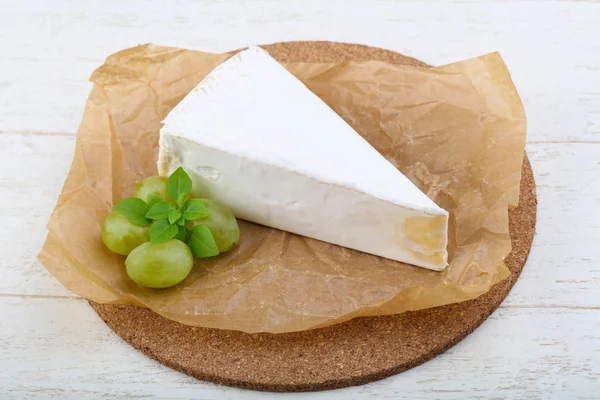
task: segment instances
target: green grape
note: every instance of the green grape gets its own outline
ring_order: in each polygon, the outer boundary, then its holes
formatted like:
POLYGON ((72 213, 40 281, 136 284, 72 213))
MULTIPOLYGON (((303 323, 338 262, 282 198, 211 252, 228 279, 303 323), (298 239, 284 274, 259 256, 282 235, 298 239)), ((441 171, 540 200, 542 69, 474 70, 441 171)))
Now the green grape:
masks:
POLYGON ((190 221, 186 223, 186 227, 190 230, 197 225, 202 224, 206 225, 212 233, 219 252, 225 252, 230 250, 238 243, 240 236, 240 230, 236 219, 232 211, 223 204, 215 200, 209 199, 204 199, 211 215, 204 219, 190 221))
POLYGON ((143 227, 136 225, 119 213, 114 210, 104 221, 102 227, 102 239, 107 248, 116 253, 124 255, 128 255, 131 251, 141 244, 149 241, 149 227, 143 227))
POLYGON ((136 186, 133 193, 133 197, 136 197, 148 202, 148 197, 150 194, 154 194, 166 200, 170 198, 167 193, 167 184, 168 178, 161 176, 150 176, 140 181, 136 186))
POLYGON ((179 283, 185 279, 191 271, 193 264, 193 256, 188 246, 180 240, 171 239, 164 242, 158 243, 147 242, 134 249, 129 255, 125 262, 127 273, 132 280, 143 286, 151 288, 165 288, 173 286, 179 283))

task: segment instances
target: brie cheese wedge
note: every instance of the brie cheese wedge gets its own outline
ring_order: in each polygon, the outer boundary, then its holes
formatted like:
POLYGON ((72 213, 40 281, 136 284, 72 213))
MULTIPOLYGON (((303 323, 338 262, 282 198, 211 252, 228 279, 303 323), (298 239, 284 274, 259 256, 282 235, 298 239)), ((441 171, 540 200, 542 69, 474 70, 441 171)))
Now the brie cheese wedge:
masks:
POLYGON ((175 107, 167 117, 160 132, 158 170, 161 175, 168 175, 181 165, 193 179, 194 195, 216 199, 228 205, 238 218, 399 261, 434 270, 443 270, 447 264, 447 212, 435 204, 318 97, 262 49, 252 47, 233 56, 214 70, 175 107))

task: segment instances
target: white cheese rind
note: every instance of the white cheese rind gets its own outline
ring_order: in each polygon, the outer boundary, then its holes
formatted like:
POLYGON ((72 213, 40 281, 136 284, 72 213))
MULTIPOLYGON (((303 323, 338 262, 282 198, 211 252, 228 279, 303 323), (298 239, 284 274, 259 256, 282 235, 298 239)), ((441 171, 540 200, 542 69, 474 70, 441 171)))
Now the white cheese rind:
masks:
POLYGON ((396 260, 435 270, 443 270, 447 263, 447 212, 440 208, 417 188, 312 92, 261 49, 252 48, 231 58, 206 77, 169 115, 161 132, 158 167, 160 175, 168 175, 181 165, 192 177, 198 193, 221 201, 230 206, 239 218, 396 260))

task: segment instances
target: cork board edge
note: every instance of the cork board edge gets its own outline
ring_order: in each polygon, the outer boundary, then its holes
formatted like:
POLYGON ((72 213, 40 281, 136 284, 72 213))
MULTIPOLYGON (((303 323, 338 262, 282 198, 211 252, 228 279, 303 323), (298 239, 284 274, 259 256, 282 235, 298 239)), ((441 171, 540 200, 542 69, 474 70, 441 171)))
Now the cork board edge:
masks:
MULTIPOLYGON (((333 389, 343 387, 363 384, 388 377, 410 369, 435 357, 461 341, 483 323, 500 305, 520 275, 529 253, 535 232, 537 202, 535 194, 535 183, 530 164, 525 154, 521 186, 521 203, 517 209, 511 211, 511 238, 518 231, 519 239, 506 261, 507 265, 516 264, 511 269, 511 276, 498 284, 489 292, 479 298, 471 301, 479 301, 484 297, 489 299, 486 304, 486 309, 457 335, 446 341, 440 343, 426 353, 405 362, 371 373, 360 375, 349 375, 341 379, 327 379, 316 382, 284 382, 272 383, 263 381, 236 379, 183 366, 180 360, 166 358, 157 353, 153 348, 139 344, 135 337, 122 330, 111 318, 111 313, 119 306, 101 305, 90 302, 91 306, 107 324, 128 343, 146 355, 169 367, 199 379, 225 385, 254 390, 284 392, 302 392, 333 389), (516 228, 513 223, 515 219, 524 225, 516 228), (524 191, 529 191, 531 196, 523 196, 524 191)), ((336 60, 328 58, 337 51, 336 57, 340 57, 339 50, 344 49, 341 56, 350 59, 379 59, 390 62, 390 53, 396 58, 391 61, 414 65, 425 66, 422 62, 390 51, 366 46, 328 42, 288 42, 264 46, 268 51, 277 53, 280 62, 295 62, 303 60, 303 55, 290 49, 297 45, 304 49, 310 48, 323 54, 322 58, 311 59, 315 62, 331 62, 336 60), (364 57, 356 57, 360 53, 364 57)))
MULTIPOLYGON (((528 257, 535 232, 535 224, 537 211, 535 195, 535 184, 532 170, 528 159, 525 154, 523 172, 523 182, 521 186, 521 191, 530 190, 534 193, 532 204, 512 212, 528 213, 532 224, 528 228, 529 234, 520 246, 525 252, 519 260, 521 268, 512 272, 511 276, 494 287, 486 296, 495 292, 502 292, 501 296, 496 297, 494 302, 490 304, 489 312, 482 313, 474 323, 464 329, 461 335, 456 336, 451 340, 441 344, 429 352, 424 354, 405 363, 399 364, 392 368, 383 369, 375 373, 358 376, 350 376, 345 379, 335 379, 323 381, 316 384, 310 383, 283 383, 271 384, 263 382, 254 382, 228 378, 213 374, 203 373, 193 369, 183 367, 175 360, 165 359, 148 347, 139 346, 129 335, 120 331, 115 331, 123 340, 149 357, 164 365, 200 380, 208 381, 223 385, 258 391, 285 392, 308 392, 322 390, 330 390, 344 387, 360 385, 387 378, 413 368, 430 360, 457 344, 476 329, 498 308, 517 280, 528 257)), ((104 306, 90 301, 92 307, 110 328, 114 329, 110 319, 105 317, 112 312, 104 306)), ((363 319, 374 318, 378 317, 364 317, 363 319)), ((156 315, 157 319, 163 317, 156 315)))

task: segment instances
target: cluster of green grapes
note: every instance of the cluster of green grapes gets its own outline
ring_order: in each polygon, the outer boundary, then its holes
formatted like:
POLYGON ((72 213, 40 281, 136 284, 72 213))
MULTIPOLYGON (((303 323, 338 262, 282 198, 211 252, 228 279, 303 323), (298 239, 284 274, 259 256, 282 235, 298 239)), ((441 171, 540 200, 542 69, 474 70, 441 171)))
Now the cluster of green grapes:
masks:
POLYGON ((128 276, 137 283, 143 286, 153 288, 165 288, 173 286, 184 280, 191 271, 194 258, 211 257, 230 250, 238 243, 240 236, 239 226, 233 212, 217 200, 191 198, 192 181, 184 170, 180 167, 168 178, 160 176, 147 177, 138 183, 131 198, 125 199, 114 205, 114 210, 104 221, 102 228, 102 239, 107 248, 116 253, 127 256, 125 263, 128 276))

